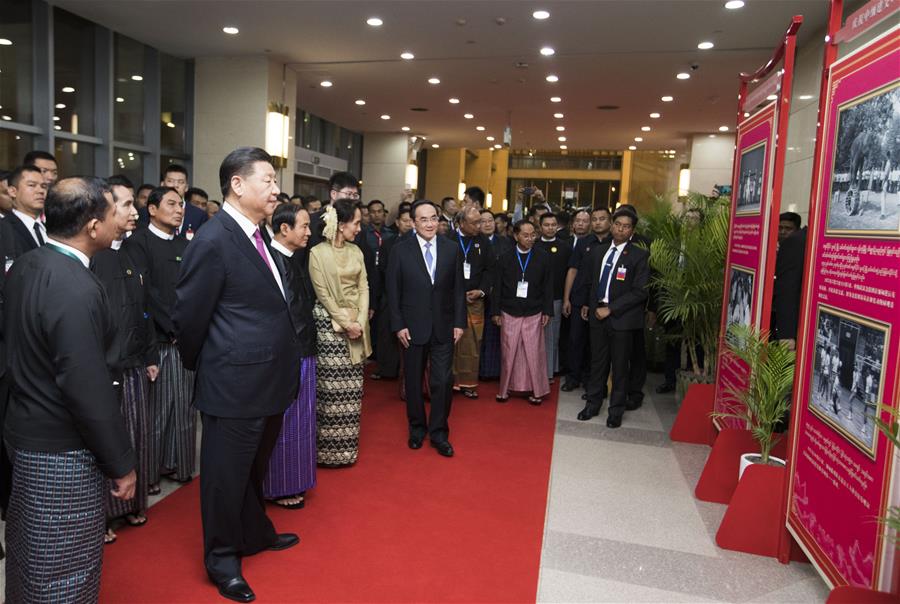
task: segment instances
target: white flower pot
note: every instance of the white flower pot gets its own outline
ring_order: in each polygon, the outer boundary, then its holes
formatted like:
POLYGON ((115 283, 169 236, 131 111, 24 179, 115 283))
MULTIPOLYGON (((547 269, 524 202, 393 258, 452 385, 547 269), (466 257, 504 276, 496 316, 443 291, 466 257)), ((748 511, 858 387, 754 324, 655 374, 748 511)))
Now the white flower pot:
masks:
MULTIPOLYGON (((740 459, 739 476, 739 481, 744 472, 751 464, 760 463, 761 457, 759 453, 747 453, 742 455, 740 459)), ((784 467, 786 464, 785 460, 769 455, 769 465, 775 465, 784 467)))

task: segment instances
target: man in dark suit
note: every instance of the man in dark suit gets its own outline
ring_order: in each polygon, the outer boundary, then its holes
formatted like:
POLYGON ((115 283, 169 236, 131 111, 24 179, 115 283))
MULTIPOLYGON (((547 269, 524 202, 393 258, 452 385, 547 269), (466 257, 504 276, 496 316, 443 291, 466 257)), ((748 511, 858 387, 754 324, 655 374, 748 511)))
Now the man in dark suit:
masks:
POLYGON ((445 237, 437 237, 438 209, 431 201, 419 200, 413 205, 411 213, 417 234, 398 243, 390 255, 386 284, 391 325, 403 349, 409 432, 408 447, 419 450, 427 432, 432 446, 443 456, 452 457, 454 450, 448 439, 449 431, 448 420, 451 402, 453 350, 467 323, 463 271, 459 247, 445 237), (429 377, 431 408, 431 417, 426 419, 422 390, 422 380, 426 355, 430 355, 431 369, 429 377))
POLYGON ((772 307, 773 323, 771 329, 774 339, 787 341, 789 346, 795 347, 799 318, 808 228, 804 227, 781 241, 776 257, 772 307))
POLYGON ((185 204, 183 220, 176 230, 176 236, 186 237, 190 241, 193 236, 208 219, 207 212, 191 204, 187 192, 189 187, 187 170, 183 166, 176 164, 168 164, 165 169, 161 178, 160 186, 171 187, 178 192, 185 204))
POLYGON ((583 290, 584 294, 581 300, 581 317, 590 323, 591 369, 587 393, 587 403, 578 419, 588 419, 598 414, 606 387, 608 366, 612 368, 612 385, 607 422, 609 428, 618 428, 628 404, 629 373, 635 330, 643 330, 649 277, 649 252, 630 241, 638 217, 630 211, 620 209, 613 214, 611 240, 592 249, 586 261, 589 280, 583 290))
POLYGON ((297 534, 278 534, 265 512, 262 484, 284 412, 296 398, 300 366, 298 345, 281 276, 257 226, 275 211, 279 190, 270 157, 263 149, 246 147, 233 150, 220 165, 219 177, 225 204, 218 217, 199 232, 185 253, 176 293, 175 320, 178 344, 186 367, 196 371, 195 405, 202 414, 201 475, 201 513, 204 537, 204 560, 208 575, 224 597, 241 602, 253 601, 255 595, 241 573, 241 558, 261 551, 286 549, 300 542, 297 534))
POLYGON ((106 363, 106 354, 113 332, 108 299, 101 284, 88 269, 91 255, 109 246, 120 233, 107 183, 98 178, 70 178, 57 182, 50 192, 46 207, 48 244, 23 256, 8 274, 5 289, 4 327, 6 355, 13 389, 5 417, 4 438, 13 458, 12 492, 5 537, 9 549, 6 570, 6 600, 10 602, 97 601, 99 592, 105 522, 104 498, 111 478, 113 495, 125 501, 133 497, 136 477, 134 453, 106 363))
POLYGON ((4 240, 4 251, 7 273, 15 260, 24 253, 42 246, 47 238, 46 230, 40 219, 43 212, 48 186, 42 177, 40 169, 34 166, 22 166, 13 171, 10 177, 8 190, 13 201, 13 210, 4 219, 10 236, 4 240))

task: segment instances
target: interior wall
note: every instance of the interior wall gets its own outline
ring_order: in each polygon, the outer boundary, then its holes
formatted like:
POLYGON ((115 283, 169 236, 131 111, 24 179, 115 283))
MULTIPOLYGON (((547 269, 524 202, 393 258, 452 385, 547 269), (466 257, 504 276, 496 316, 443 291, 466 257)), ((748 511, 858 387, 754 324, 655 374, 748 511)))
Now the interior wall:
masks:
POLYGON ((712 138, 707 134, 697 134, 692 137, 690 159, 690 179, 689 190, 706 195, 711 195, 716 185, 729 185, 732 181, 732 174, 735 138, 733 134, 725 134, 719 133, 712 138))
MULTIPOLYGON (((459 182, 465 182, 465 149, 461 148, 451 149, 429 149, 425 152, 427 165, 425 193, 419 196, 439 203, 442 198, 450 196, 457 197, 459 182)), ((366 146, 366 153, 368 148, 368 140, 366 146)))
POLYGON ((405 187, 405 180, 408 151, 408 135, 393 133, 364 133, 364 150, 362 168, 362 201, 366 203, 374 199, 380 199, 385 205, 389 212, 393 213, 402 199, 405 187))

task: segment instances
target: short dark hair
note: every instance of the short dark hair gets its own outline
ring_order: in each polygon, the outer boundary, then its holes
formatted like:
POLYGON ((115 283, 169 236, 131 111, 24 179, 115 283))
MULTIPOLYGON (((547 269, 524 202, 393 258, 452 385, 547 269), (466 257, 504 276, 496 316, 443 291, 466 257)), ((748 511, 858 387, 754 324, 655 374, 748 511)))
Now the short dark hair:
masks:
POLYGON ((412 219, 415 220, 418 209, 419 208, 427 205, 433 207, 435 210, 436 214, 440 214, 440 211, 436 205, 431 201, 427 199, 420 199, 415 201, 412 205, 410 209, 410 214, 412 219))
POLYGON ((16 168, 9 174, 8 181, 8 186, 14 187, 18 187, 24 173, 29 172, 36 173, 40 176, 41 170, 33 165, 23 165, 16 168))
POLYGON ((107 179, 107 182, 110 187, 115 186, 120 186, 134 190, 134 186, 131 180, 126 176, 122 174, 114 174, 107 179))
POLYGON ((0 182, 2 182, 7 181, 11 173, 12 172, 4 169, 0 169, 0 182))
POLYGON ((300 200, 301 204, 303 201, 303 196, 295 193, 295 194, 290 197, 290 201, 292 201, 296 199, 300 200))
POLYGON ((630 211, 635 217, 637 220, 638 212, 637 210, 633 205, 626 203, 622 204, 617 205, 617 210, 620 209, 624 209, 630 211))
POLYGON ((410 213, 410 208, 408 207, 403 207, 398 210, 396 218, 399 219, 402 215, 406 214, 411 216, 410 213))
POLYGON ((495 219, 500 219, 502 223, 503 222, 507 224, 511 221, 508 215, 504 213, 497 213, 499 214, 495 214, 495 219))
POLYGON ((22 163, 26 166, 34 166, 36 160, 47 160, 56 162, 56 157, 47 151, 39 150, 32 150, 25 155, 22 163))
POLYGON ((534 226, 530 221, 522 219, 514 223, 513 228, 513 233, 518 234, 524 226, 529 225, 533 227, 534 226))
POLYGON ((367 203, 366 206, 370 210, 372 206, 376 204, 381 205, 383 209, 384 208, 386 207, 384 203, 381 200, 375 199, 367 203))
POLYGON ((211 199, 206 203, 211 204, 213 204, 221 208, 222 204, 222 203, 217 200, 211 199))
POLYGON ((407 201, 402 201, 398 206, 398 214, 404 211, 404 210, 408 211, 412 208, 412 203, 407 201))
POLYGON ((347 198, 341 198, 334 201, 333 205, 339 224, 343 223, 344 224, 351 222, 354 218, 357 210, 361 210, 361 204, 358 200, 347 198))
POLYGON ((314 202, 318 201, 321 203, 323 202, 316 197, 317 196, 311 195, 304 198, 302 198, 304 209, 305 207, 308 211, 310 205, 314 202))
POLYGON ((359 189, 359 180, 356 176, 349 172, 344 171, 335 173, 329 178, 328 185, 330 190, 339 191, 348 187, 359 189))
POLYGON ((491 215, 492 219, 496 217, 494 213, 490 210, 482 207, 481 212, 482 215, 486 213, 491 215))
POLYGON ((538 204, 530 207, 528 211, 528 216, 535 216, 539 210, 545 210, 546 212, 550 212, 550 209, 546 205, 542 204, 538 204))
POLYGON ((66 239, 77 236, 89 221, 95 219, 103 221, 110 206, 105 194, 110 192, 110 188, 106 180, 96 177, 71 177, 58 182, 49 190, 44 207, 47 234, 51 236, 66 239))
POLYGON ((591 213, 591 217, 595 212, 599 211, 603 211, 610 215, 612 215, 611 211, 608 207, 604 206, 600 206, 592 209, 590 213, 591 213))
POLYGON ((227 197, 231 189, 231 180, 234 175, 245 177, 252 173, 254 164, 258 162, 263 162, 272 163, 272 157, 264 150, 257 147, 239 147, 228 154, 220 165, 219 172, 220 187, 222 192, 223 198, 227 197))
POLYGON ((628 207, 620 206, 612 215, 612 220, 614 221, 620 217, 627 217, 631 219, 632 223, 632 228, 636 226, 638 222, 638 218, 637 214, 628 207))
POLYGON ((302 211, 306 212, 305 208, 292 204, 288 203, 277 206, 272 218, 272 224, 273 230, 276 234, 280 232, 280 228, 282 224, 287 224, 292 230, 296 223, 296 216, 298 212, 302 211))
POLYGON ((178 195, 176 188, 164 186, 154 187, 147 200, 147 204, 148 206, 152 205, 158 207, 163 198, 166 193, 172 192, 178 195))
POLYGON ((139 186, 136 191, 136 195, 138 195, 145 190, 151 190, 156 187, 153 184, 145 183, 139 186))
POLYGON ((205 200, 209 201, 209 196, 206 191, 200 188, 195 187, 191 187, 186 191, 185 196, 186 199, 189 200, 191 199, 193 195, 198 195, 205 199, 205 200))
POLYGON ((165 178, 168 173, 175 172, 184 174, 186 179, 188 178, 188 174, 187 169, 183 166, 179 164, 172 163, 167 165, 163 170, 161 174, 161 180, 165 180, 165 178))
POLYGON ((580 213, 586 213, 590 219, 592 212, 586 208, 580 208, 575 210, 571 217, 572 221, 574 221, 580 213))
POLYGON ((480 187, 474 186, 470 186, 465 191, 465 195, 474 201, 479 205, 483 207, 486 199, 484 191, 480 187))
POLYGON ((802 220, 801 216, 794 212, 785 212, 780 214, 779 219, 781 221, 788 221, 792 222, 797 230, 801 229, 802 220))
POLYGON ((443 209, 446 205, 448 201, 456 201, 456 198, 452 196, 448 196, 441 199, 441 209, 443 209))
POLYGON ((558 216, 555 214, 551 212, 547 212, 540 217, 539 222, 542 225, 545 220, 548 219, 556 219, 558 222, 558 216))
POLYGON ((290 203, 290 196, 285 193, 282 192, 277 195, 276 198, 280 203, 290 203))

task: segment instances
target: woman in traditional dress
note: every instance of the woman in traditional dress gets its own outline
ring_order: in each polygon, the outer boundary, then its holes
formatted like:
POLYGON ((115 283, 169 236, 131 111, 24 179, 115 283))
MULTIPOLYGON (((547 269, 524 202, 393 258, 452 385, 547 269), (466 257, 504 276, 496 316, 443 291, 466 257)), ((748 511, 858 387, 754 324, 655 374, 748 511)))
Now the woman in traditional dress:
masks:
POLYGON ((317 334, 317 457, 319 465, 340 466, 353 464, 357 460, 363 383, 363 365, 371 350, 369 331, 369 301, 367 277, 362 250, 351 243, 360 231, 361 211, 357 200, 339 199, 325 211, 323 218, 323 241, 311 249, 309 271, 317 299, 313 312, 317 334))

